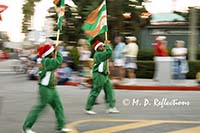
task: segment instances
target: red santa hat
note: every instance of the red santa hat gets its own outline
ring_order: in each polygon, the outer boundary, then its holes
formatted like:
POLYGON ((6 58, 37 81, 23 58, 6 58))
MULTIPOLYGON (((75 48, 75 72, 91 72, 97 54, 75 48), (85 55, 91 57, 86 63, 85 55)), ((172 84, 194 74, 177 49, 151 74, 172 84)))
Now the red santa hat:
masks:
POLYGON ((38 54, 39 58, 44 58, 45 57, 54 51, 54 47, 49 44, 46 44, 38 48, 38 54))
POLYGON ((99 46, 104 45, 104 43, 103 43, 98 40, 93 44, 95 51, 96 51, 99 46))

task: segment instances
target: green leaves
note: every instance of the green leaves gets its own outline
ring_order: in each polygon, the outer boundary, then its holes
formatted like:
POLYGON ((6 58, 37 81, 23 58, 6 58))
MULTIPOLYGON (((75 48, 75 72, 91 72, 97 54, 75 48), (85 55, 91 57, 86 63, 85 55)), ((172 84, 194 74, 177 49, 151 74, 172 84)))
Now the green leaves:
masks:
POLYGON ((24 16, 22 24, 22 32, 26 32, 25 33, 27 32, 29 27, 31 23, 31 16, 35 15, 34 14, 34 12, 35 2, 39 2, 42 0, 26 0, 26 1, 22 8, 22 13, 23 11, 24 16))

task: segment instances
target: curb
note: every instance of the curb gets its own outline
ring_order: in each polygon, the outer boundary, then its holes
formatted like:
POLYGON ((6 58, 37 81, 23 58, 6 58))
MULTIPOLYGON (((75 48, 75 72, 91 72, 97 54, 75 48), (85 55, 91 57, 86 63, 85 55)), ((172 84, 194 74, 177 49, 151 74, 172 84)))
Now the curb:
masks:
POLYGON ((64 85, 72 86, 76 86, 80 85, 80 83, 78 82, 67 81, 69 82, 65 82, 64 85))
MULTIPOLYGON (((157 91, 155 90, 160 91, 200 91, 200 86, 139 86, 123 85, 114 85, 114 88, 120 90, 152 90, 152 91, 154 90, 157 91)), ((72 86, 77 86, 81 84, 78 82, 66 82, 65 85, 72 86)))
POLYGON ((135 86, 119 85, 115 85, 115 87, 114 85, 115 89, 126 90, 151 90, 166 91, 200 91, 200 87, 198 86, 135 86))

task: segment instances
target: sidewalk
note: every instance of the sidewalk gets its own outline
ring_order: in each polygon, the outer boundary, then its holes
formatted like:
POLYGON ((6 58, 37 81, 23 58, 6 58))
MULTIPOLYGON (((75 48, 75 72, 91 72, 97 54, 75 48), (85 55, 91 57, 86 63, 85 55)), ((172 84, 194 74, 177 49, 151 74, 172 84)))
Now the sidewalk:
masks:
POLYGON ((172 80, 170 81, 172 82, 167 85, 162 85, 158 82, 160 81, 155 81, 152 79, 136 79, 134 83, 130 85, 124 84, 123 83, 115 85, 116 90, 117 89, 128 90, 158 90, 162 91, 166 90, 175 91, 200 91, 200 88, 196 82, 196 80, 194 79, 178 80, 172 80))
MULTIPOLYGON (((162 91, 166 90, 173 91, 200 91, 200 86, 197 84, 195 79, 177 80, 171 80, 172 82, 170 84, 166 85, 162 85, 158 82, 160 81, 155 81, 152 79, 141 79, 139 78, 135 79, 134 83, 128 83, 126 78, 124 81, 119 82, 115 82, 114 87, 115 89, 126 90, 157 90, 162 91)), ((77 81, 70 81, 72 82, 68 82, 64 85, 80 86, 80 83, 77 81)))
MULTIPOLYGON (((179 80, 171 80, 171 83, 167 85, 163 85, 159 83, 161 82, 157 81, 156 81, 152 79, 145 79, 137 78, 132 85, 139 86, 198 86, 198 84, 197 84, 195 79, 191 79, 179 80)), ((127 83, 123 84, 123 82, 120 84, 124 85, 127 85, 125 84, 127 83)))

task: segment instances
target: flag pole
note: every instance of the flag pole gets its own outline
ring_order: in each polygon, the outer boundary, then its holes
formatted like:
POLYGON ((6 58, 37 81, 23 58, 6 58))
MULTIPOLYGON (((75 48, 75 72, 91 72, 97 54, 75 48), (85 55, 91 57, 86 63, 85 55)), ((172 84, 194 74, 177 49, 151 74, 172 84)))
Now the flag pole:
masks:
MULTIPOLYGON (((108 35, 106 30, 105 34, 105 38, 106 44, 107 46, 108 40, 108 35)), ((108 74, 110 74, 109 63, 109 58, 107 61, 107 68, 108 74)))
MULTIPOLYGON (((107 60, 107 70, 109 75, 110 75, 109 62, 109 60, 107 60)), ((105 35, 105 40, 108 41, 108 32, 106 30, 105 35)), ((106 10, 106 15, 107 13, 107 8, 106 10)), ((106 2, 106 0, 105 0, 105 4, 106 2)), ((105 20, 107 21, 107 19, 105 20)), ((107 18, 107 15, 106 16, 107 18)), ((106 22, 106 23, 107 23, 108 22, 106 22)), ((107 42, 106 41, 106 43, 107 43, 107 42)))
POLYGON ((59 41, 60 29, 58 29, 57 33, 56 46, 60 45, 59 44, 59 41))
POLYGON ((65 0, 53 0, 53 2, 56 6, 55 5, 55 9, 58 15, 57 27, 58 27, 56 39, 55 49, 56 47, 55 52, 55 59, 56 57, 58 48, 57 48, 59 44, 59 39, 60 31, 62 28, 62 23, 64 15, 65 9, 65 0))
MULTIPOLYGON (((108 34, 106 30, 105 35, 105 39, 107 42, 108 38, 108 34)), ((106 25, 107 23, 107 5, 106 7, 106 25)), ((106 4, 106 0, 104 0, 105 2, 105 6, 106 4)))
POLYGON ((105 40, 108 40, 108 34, 106 30, 105 35, 105 40))
POLYGON ((57 48, 59 44, 59 41, 60 29, 58 29, 57 32, 56 42, 55 47, 56 48, 55 51, 55 59, 57 56, 56 57, 57 54, 57 48))

